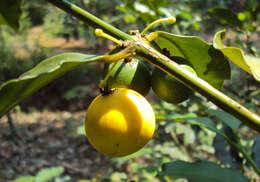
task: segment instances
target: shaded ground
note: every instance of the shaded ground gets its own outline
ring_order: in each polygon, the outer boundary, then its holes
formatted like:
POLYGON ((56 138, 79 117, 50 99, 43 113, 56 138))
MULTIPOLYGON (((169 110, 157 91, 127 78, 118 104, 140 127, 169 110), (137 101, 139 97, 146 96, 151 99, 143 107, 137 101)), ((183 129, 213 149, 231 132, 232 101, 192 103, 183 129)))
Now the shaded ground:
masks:
POLYGON ((105 175, 108 168, 109 162, 106 158, 95 151, 89 144, 85 136, 78 136, 76 133, 77 128, 83 123, 84 117, 84 112, 80 112, 72 114, 67 112, 58 112, 54 113, 46 112, 40 113, 36 113, 28 115, 22 114, 12 114, 12 118, 20 136, 22 137, 22 141, 10 136, 10 131, 7 122, 7 118, 3 117, 0 121, 0 182, 5 182, 19 176, 30 175, 34 175, 41 169, 45 167, 62 166, 65 168, 65 174, 78 178, 87 179, 101 174, 105 175))
MULTIPOLYGON (((82 135, 82 126, 84 119, 85 111, 72 113, 68 112, 51 112, 47 111, 39 112, 33 112, 29 114, 22 113, 17 110, 16 113, 11 114, 14 124, 21 139, 10 135, 10 129, 8 125, 8 121, 6 116, 0 119, 0 182, 7 182, 21 176, 26 176, 30 175, 34 176, 42 169, 57 166, 62 166, 65 170, 63 174, 71 177, 71 181, 79 181, 79 179, 98 179, 111 178, 111 170, 115 174, 124 174, 129 181, 134 178, 141 179, 138 177, 147 175, 147 170, 150 176, 146 179, 157 182, 152 171, 157 170, 160 165, 154 165, 156 161, 163 159, 185 159, 185 155, 179 147, 175 145, 170 136, 158 131, 153 140, 149 143, 146 152, 150 151, 149 157, 141 156, 131 159, 129 163, 124 164, 124 160, 116 162, 100 154, 93 149, 84 135, 82 135)), ((186 150, 189 154, 192 160, 201 159, 215 161, 214 152, 208 152, 200 147, 200 142, 196 140, 193 144, 186 145, 186 150)), ((244 172, 246 176, 253 179, 252 182, 260 182, 253 170, 244 172)), ((178 141, 183 141, 183 134, 177 135, 175 136, 181 140, 178 141)), ((116 179, 115 181, 128 181, 126 180, 116 179)))

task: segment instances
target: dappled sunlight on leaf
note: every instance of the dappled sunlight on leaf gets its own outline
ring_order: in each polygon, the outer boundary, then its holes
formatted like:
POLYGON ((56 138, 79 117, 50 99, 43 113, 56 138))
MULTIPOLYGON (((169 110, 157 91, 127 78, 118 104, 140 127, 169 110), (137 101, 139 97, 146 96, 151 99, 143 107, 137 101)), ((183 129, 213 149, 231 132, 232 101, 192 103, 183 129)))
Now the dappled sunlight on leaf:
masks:
POLYGON ((215 48, 220 50, 227 58, 238 66, 245 71, 252 75, 256 80, 260 82, 260 58, 255 57, 253 56, 245 55, 245 54, 240 48, 232 47, 226 47, 223 42, 224 37, 226 32, 226 30, 223 30, 216 33, 214 38, 213 45, 215 48))

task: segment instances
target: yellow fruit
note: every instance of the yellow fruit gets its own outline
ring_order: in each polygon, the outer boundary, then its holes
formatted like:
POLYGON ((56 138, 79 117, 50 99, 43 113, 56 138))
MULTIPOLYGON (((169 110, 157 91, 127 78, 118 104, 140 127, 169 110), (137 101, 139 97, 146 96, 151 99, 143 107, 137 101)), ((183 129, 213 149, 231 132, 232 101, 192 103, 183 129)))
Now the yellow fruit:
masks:
POLYGON ((85 120, 85 129, 88 140, 95 149, 104 154, 113 157, 125 156, 135 152, 142 148, 152 137, 155 129, 155 116, 152 108, 148 101, 140 94, 133 90, 125 88, 116 88, 110 93, 106 95, 101 94, 94 99, 87 110, 85 120))

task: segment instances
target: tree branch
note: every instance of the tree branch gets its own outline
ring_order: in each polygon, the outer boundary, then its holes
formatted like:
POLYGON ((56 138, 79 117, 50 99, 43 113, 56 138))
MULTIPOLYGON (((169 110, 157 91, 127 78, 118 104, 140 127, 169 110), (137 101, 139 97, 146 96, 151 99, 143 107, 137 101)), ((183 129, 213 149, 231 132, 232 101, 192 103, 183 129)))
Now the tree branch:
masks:
POLYGON ((175 62, 151 47, 140 37, 139 37, 137 41, 133 42, 131 46, 134 46, 136 51, 136 56, 152 64, 163 71, 174 77, 181 82, 186 86, 196 91, 218 106, 218 107, 231 114, 248 126, 257 131, 260 132, 260 117, 254 113, 253 113, 220 91, 216 89, 208 83, 200 78, 192 74, 188 71, 182 68, 175 62))
POLYGON ((94 28, 100 28, 104 30, 104 32, 105 32, 117 38, 124 40, 133 40, 133 37, 130 35, 122 31, 107 23, 93 15, 89 13, 83 9, 73 4, 66 0, 46 0, 57 7, 74 16, 88 24, 94 28))

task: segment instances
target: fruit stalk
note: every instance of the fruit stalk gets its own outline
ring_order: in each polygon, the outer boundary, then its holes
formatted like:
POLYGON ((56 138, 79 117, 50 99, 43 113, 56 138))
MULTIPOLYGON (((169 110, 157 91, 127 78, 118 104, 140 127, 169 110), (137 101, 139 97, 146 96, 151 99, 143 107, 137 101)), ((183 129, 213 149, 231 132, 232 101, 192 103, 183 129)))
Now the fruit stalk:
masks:
POLYGON ((104 89, 105 92, 108 92, 108 86, 107 82, 112 72, 116 65, 116 62, 111 63, 113 64, 111 68, 106 75, 104 79, 104 81, 103 79, 99 85, 99 88, 104 89))

